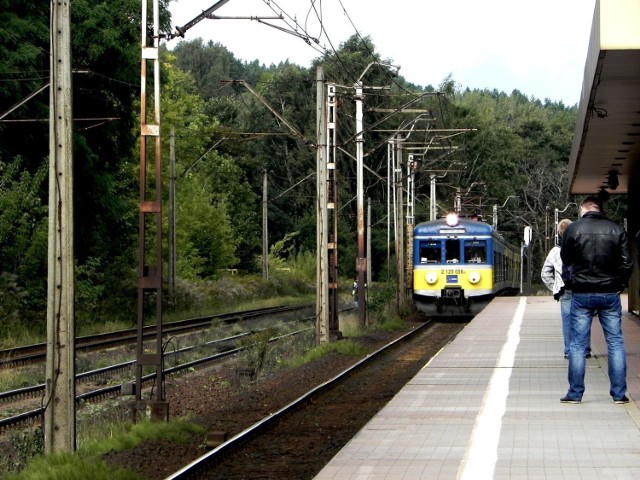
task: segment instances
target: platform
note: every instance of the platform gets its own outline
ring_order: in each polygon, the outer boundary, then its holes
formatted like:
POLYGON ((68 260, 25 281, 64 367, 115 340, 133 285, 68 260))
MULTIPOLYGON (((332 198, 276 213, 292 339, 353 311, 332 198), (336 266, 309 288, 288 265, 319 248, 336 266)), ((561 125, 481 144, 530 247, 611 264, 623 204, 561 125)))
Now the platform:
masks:
POLYGON ((640 478, 640 413, 635 401, 640 401, 640 321, 636 316, 626 313, 627 297, 623 296, 623 326, 628 364, 627 373, 629 404, 614 404, 609 394, 606 349, 601 329, 596 317, 592 330, 593 357, 587 360, 586 390, 581 404, 562 404, 559 400, 567 391, 567 362, 564 358, 559 304, 549 297, 503 297, 494 299, 468 326, 406 385, 330 462, 315 478, 319 480, 373 480, 462 479, 466 480, 501 479, 600 479, 633 480, 640 478))

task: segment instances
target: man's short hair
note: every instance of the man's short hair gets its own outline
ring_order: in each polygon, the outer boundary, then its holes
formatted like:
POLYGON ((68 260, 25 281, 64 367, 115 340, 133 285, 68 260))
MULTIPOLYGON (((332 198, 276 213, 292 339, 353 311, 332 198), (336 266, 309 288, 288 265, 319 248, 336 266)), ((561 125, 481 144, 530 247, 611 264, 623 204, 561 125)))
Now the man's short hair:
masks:
POLYGON ((565 218, 561 220, 560 220, 558 224, 558 236, 562 237, 567 228, 572 222, 572 220, 565 218))
POLYGON ((597 196, 591 195, 583 199, 583 200, 580 204, 580 208, 584 207, 588 210, 596 210, 602 213, 603 209, 601 200, 597 196))

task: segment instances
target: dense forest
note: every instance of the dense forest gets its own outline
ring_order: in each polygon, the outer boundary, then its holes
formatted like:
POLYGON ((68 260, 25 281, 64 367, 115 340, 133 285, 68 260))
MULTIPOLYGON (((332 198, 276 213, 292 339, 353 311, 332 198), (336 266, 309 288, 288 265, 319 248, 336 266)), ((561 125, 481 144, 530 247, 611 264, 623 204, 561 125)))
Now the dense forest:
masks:
MULTIPOLYGON (((419 86, 379 65, 393 62, 377 53, 374 38, 355 35, 305 68, 288 62, 272 66, 237 58, 222 44, 185 38, 171 50, 162 47, 161 132, 165 181, 168 176, 170 132, 175 132, 177 272, 181 288, 215 279, 228 268, 257 273, 261 266, 263 175, 268 179, 268 242, 271 260, 281 265, 305 258, 316 261, 316 69, 322 65, 326 81, 337 84, 338 123, 337 127, 340 270, 348 279, 353 275, 356 253, 356 114, 353 84, 365 70, 362 84, 386 88, 364 90, 364 188, 371 205, 371 258, 387 258, 387 144, 396 135, 406 136, 415 147, 415 222, 428 220, 431 175, 436 175, 439 213, 452 209, 456 197, 464 211, 479 213, 491 223, 494 204, 499 206, 499 229, 519 246, 524 226, 532 226, 534 266, 540 264, 553 241, 553 212, 572 202, 567 193, 567 167, 576 117, 576 107, 530 97, 519 91, 469 90, 448 76, 440 85, 419 86)), ((74 194, 77 317, 79 322, 98 321, 114 314, 135 321, 138 212, 140 38, 139 31, 140 4, 136 1, 98 2, 75 0, 72 7, 74 194)), ((49 2, 0 0, 0 193, 0 334, 18 321, 42 328, 46 307, 48 127, 48 92, 46 88, 9 114, 2 115, 47 84, 49 77, 49 2)), ((387 262, 372 263, 373 280, 386 275, 387 262)), ((170 19, 165 8, 162 18, 163 31, 169 31, 170 19)))

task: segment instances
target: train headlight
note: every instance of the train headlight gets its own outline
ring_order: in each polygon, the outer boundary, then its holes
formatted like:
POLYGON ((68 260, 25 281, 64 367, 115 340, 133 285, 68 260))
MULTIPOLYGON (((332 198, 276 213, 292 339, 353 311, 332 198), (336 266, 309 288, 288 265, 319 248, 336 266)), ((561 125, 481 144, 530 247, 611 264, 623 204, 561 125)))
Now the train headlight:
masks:
POLYGON ((437 282, 437 277, 438 277, 436 272, 428 272, 425 276, 426 282, 429 284, 433 284, 437 282))
POLYGON ((459 222, 459 218, 457 214, 453 212, 446 214, 446 222, 448 226, 452 227, 457 226, 459 222))
POLYGON ((480 281, 481 277, 480 273, 473 271, 475 272, 470 272, 468 276, 469 282, 473 284, 477 284, 480 281))

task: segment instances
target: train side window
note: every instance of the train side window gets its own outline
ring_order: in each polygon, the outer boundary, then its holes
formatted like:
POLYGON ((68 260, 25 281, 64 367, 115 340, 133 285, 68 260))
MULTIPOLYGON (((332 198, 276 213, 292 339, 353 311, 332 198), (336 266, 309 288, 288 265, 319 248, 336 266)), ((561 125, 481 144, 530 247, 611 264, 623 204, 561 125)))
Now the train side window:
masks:
POLYGON ((446 263, 460 263, 460 240, 446 240, 445 245, 445 257, 446 263))
POLYGON ((441 246, 439 242, 431 241, 426 242, 420 242, 420 263, 441 263, 441 246))
POLYGON ((464 249, 464 261, 467 263, 475 263, 482 264, 487 262, 487 256, 486 241, 482 240, 469 240, 465 242, 464 249))

